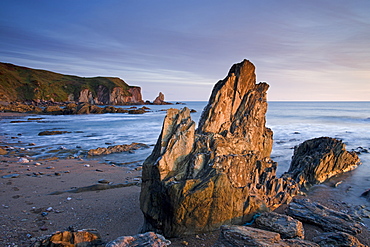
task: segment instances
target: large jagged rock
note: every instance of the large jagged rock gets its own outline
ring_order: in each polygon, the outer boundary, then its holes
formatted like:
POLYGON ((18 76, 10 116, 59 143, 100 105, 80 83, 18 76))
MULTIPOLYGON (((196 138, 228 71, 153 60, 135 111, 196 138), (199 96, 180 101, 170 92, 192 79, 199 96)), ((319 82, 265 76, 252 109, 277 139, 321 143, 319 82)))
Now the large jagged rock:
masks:
POLYGON ((225 224, 242 224, 250 220, 255 213, 272 209, 291 199, 298 191, 298 186, 290 177, 284 178, 276 178, 276 172, 277 164, 270 159, 270 155, 272 147, 272 131, 265 127, 265 114, 267 109, 266 94, 268 87, 266 83, 256 84, 255 66, 245 59, 242 63, 233 65, 225 79, 218 82, 214 88, 208 104, 202 114, 198 129, 195 131, 195 124, 191 119, 189 109, 185 108, 181 110, 169 109, 164 120, 162 131, 152 153, 145 161, 143 165, 142 186, 140 198, 141 209, 144 215, 145 220, 142 231, 155 231, 163 234, 167 237, 203 232, 215 229, 225 224))
POLYGON ((294 148, 294 153, 289 170, 284 176, 290 176, 299 183, 301 187, 307 188, 315 184, 319 184, 332 177, 339 174, 353 170, 358 167, 361 163, 359 158, 355 152, 346 152, 345 145, 342 141, 328 137, 321 137, 313 139, 304 142, 294 148))

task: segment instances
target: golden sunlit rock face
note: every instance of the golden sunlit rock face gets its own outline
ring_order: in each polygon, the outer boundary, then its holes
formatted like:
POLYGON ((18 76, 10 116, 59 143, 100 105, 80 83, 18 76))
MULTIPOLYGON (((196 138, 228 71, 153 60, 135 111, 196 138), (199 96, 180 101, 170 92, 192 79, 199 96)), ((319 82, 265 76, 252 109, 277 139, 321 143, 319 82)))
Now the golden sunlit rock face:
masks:
POLYGON ((296 148, 290 170, 280 178, 276 178, 277 163, 270 159, 273 141, 271 130, 265 126, 265 115, 267 110, 266 93, 269 86, 265 83, 256 83, 255 68, 251 62, 246 60, 232 66, 226 78, 215 85, 209 101, 203 112, 197 130, 190 116, 190 109, 169 109, 163 124, 162 132, 152 153, 143 164, 142 186, 140 202, 145 221, 142 231, 156 231, 168 237, 204 232, 216 229, 225 224, 244 224, 258 212, 274 209, 284 203, 289 202, 299 189, 323 182, 332 176, 355 169, 361 162, 355 153, 346 151, 342 142, 332 138, 319 138, 306 141, 296 148))
POLYGON ((191 119, 189 109, 185 108, 181 110, 173 109, 169 110, 163 124, 162 132, 152 153, 143 164, 142 189, 140 199, 141 206, 145 219, 142 231, 157 231, 169 237, 208 231, 219 228, 222 224, 242 224, 250 220, 254 213, 277 207, 297 193, 299 187, 290 178, 276 179, 276 170, 277 164, 270 159, 273 140, 271 130, 265 127, 265 114, 267 109, 266 94, 268 87, 266 83, 256 84, 255 67, 251 62, 245 60, 240 63, 233 65, 225 79, 218 82, 214 88, 208 104, 203 112, 197 131, 194 123, 191 119))

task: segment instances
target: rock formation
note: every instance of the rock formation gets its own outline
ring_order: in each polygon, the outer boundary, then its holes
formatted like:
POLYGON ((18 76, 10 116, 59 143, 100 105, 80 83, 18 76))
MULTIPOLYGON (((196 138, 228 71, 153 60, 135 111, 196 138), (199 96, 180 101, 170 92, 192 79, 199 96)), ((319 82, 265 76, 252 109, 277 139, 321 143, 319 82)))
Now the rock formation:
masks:
POLYGON ((305 141, 296 147, 295 146, 294 153, 289 170, 284 176, 290 176, 299 183, 301 187, 305 187, 307 188, 315 184, 319 184, 336 175, 353 170, 358 167, 361 163, 359 158, 355 152, 349 152, 345 150, 345 145, 342 141, 332 138, 326 137, 322 137, 305 141))
POLYGON ((277 164, 270 159, 270 155, 272 147, 272 131, 265 127, 265 114, 267 109, 266 94, 268 87, 266 83, 256 84, 255 66, 245 59, 242 63, 233 65, 225 79, 218 82, 214 88, 208 104, 202 114, 197 131, 190 115, 190 110, 186 108, 181 110, 169 109, 165 118, 162 130, 152 154, 146 159, 143 165, 142 186, 140 198, 141 207, 145 220, 142 231, 155 231, 163 234, 168 237, 208 231, 218 228, 224 224, 242 224, 250 220, 254 213, 272 209, 289 200, 297 193, 298 187, 294 181, 288 177, 284 178, 276 178, 276 170, 277 164))
POLYGON ((158 96, 157 96, 153 102, 154 103, 147 102, 148 104, 161 105, 168 105, 173 104, 165 101, 165 97, 163 93, 161 91, 158 96))

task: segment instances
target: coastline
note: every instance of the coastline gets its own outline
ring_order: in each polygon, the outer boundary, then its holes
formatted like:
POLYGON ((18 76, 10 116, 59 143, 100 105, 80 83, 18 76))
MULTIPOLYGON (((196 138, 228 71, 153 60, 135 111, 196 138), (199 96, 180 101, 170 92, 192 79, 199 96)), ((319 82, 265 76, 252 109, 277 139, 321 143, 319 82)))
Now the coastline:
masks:
MULTIPOLYGON (((69 227, 76 229, 83 229, 96 228, 104 241, 109 241, 121 236, 137 234, 143 222, 143 217, 139 205, 140 186, 136 185, 125 187, 95 191, 91 190, 79 193, 67 192, 56 195, 49 194, 58 191, 64 191, 98 184, 99 180, 104 179, 114 184, 139 182, 141 175, 140 169, 136 169, 102 163, 97 160, 77 159, 61 159, 33 160, 29 157, 30 163, 18 163, 19 157, 15 155, 0 155, 0 183, 2 188, 0 196, 1 203, 0 230, 2 234, 0 242, 6 245, 12 245, 29 246, 36 238, 58 231, 65 230, 69 227), (14 178, 1 178, 3 175, 20 174, 14 178)), ((348 204, 338 200, 337 195, 342 192, 333 186, 341 178, 335 178, 321 185, 315 186, 309 191, 306 197, 338 211, 347 212, 351 211, 348 204)), ((212 246, 218 238, 219 231, 208 233, 191 235, 171 240, 171 246, 183 246, 187 244, 191 246, 212 246)), ((362 243, 369 245, 370 231, 364 227, 363 232, 357 236, 362 243)), ((322 230, 314 226, 305 224, 306 235, 307 239, 322 230)), ((23 113, 0 113, 0 118, 10 118, 28 115, 23 113)), ((284 213, 285 204, 275 211, 284 213)), ((0 146, 7 146, 0 137, 0 146)))

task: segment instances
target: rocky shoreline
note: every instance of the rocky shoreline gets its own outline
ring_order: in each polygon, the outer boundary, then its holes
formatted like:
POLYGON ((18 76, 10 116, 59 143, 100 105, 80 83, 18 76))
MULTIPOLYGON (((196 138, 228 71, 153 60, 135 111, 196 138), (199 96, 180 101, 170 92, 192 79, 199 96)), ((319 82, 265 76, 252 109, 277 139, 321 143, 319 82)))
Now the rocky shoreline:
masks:
MULTIPOLYGON (((127 168, 101 163, 93 160, 71 159, 34 160, 30 157, 27 163, 20 163, 19 156, 15 155, 1 155, 0 168, 1 176, 12 174, 20 174, 16 177, 0 178, 3 189, 1 196, 3 202, 1 208, 2 213, 0 226, 2 235, 1 242, 8 245, 29 246, 39 239, 54 232, 66 230, 70 227, 74 229, 87 229, 96 228, 103 244, 124 235, 132 236, 137 234, 143 222, 142 214, 139 207, 139 200, 141 176, 141 169, 127 168), (123 174, 125 181, 121 178, 123 174)), ((329 209, 343 214, 358 220, 357 227, 362 231, 355 237, 364 245, 370 245, 369 237, 370 233, 368 227, 363 226, 358 217, 369 217, 369 212, 359 205, 350 205, 336 199, 336 193, 340 193, 334 185, 340 180, 340 176, 328 181, 322 185, 313 186, 305 195, 297 196, 295 198, 308 199, 313 203, 319 203, 329 209)), ((169 239, 172 246, 215 246, 226 230, 230 234, 231 229, 224 228, 206 233, 193 234, 169 239)), ((324 228, 313 222, 303 221, 304 239, 310 241, 321 234, 325 234, 324 228)), ((288 211, 288 203, 274 210, 282 215, 288 211)), ((248 227, 261 228, 255 221, 248 227)), ((7 143, 2 143, 3 147, 7 143)))
MULTIPOLYGON (((79 158, 67 160, 52 159, 44 160, 34 160, 30 157, 15 157, 20 152, 3 152, 0 168, 3 187, 1 229, 7 245, 16 244, 21 239, 20 244, 32 244, 36 246, 107 246, 258 246, 368 246, 370 242, 370 232, 364 221, 370 214, 366 206, 346 204, 335 197, 343 191, 338 187, 342 176, 347 176, 362 163, 356 153, 347 151, 344 142, 333 138, 324 137, 308 140, 295 147, 290 169, 280 177, 276 176, 277 163, 270 158, 272 147, 272 131, 265 126, 267 83, 255 83, 254 65, 248 59, 232 66, 226 78, 217 83, 196 129, 188 108, 167 110, 161 133, 151 155, 144 161, 143 165, 132 168, 122 167, 79 158)), ((91 154, 106 154, 144 147, 138 143, 91 150, 91 154)))

